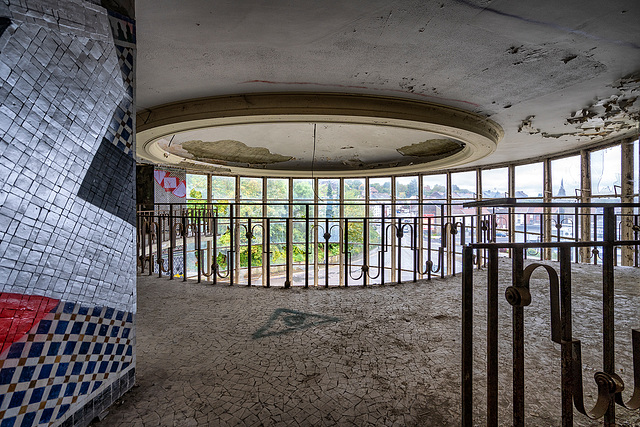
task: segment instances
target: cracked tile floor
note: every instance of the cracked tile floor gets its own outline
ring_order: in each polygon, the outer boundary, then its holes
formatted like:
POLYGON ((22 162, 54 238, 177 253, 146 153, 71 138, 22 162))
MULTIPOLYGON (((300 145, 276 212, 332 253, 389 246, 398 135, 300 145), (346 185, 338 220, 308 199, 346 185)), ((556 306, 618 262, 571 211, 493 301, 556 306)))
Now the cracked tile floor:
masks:
MULTIPOLYGON (((108 415, 92 426, 316 426, 329 425, 441 426, 460 425, 461 277, 384 286, 319 289, 283 289, 201 284, 138 276, 137 355, 137 385, 109 410, 108 415)), ((526 408, 528 425, 560 425, 560 350, 551 342, 548 315, 548 297, 543 272, 532 281, 533 304, 526 309, 526 408)), ((595 404, 596 388, 591 378, 600 365, 601 290, 591 281, 602 277, 598 266, 574 266, 574 335, 582 340, 586 404, 595 404)), ((632 382, 630 328, 639 328, 640 269, 616 268, 616 364, 624 382, 632 382)), ((474 274, 475 301, 474 424, 484 425, 486 376, 482 376, 486 362, 485 270, 474 274)), ((501 297, 500 328, 500 425, 511 425, 511 342, 510 305, 501 297)), ((640 413, 617 409, 620 425, 640 425, 640 413)), ((501 296, 511 280, 507 273, 508 261, 501 260, 501 296)), ((576 414, 575 425, 601 425, 576 414)))

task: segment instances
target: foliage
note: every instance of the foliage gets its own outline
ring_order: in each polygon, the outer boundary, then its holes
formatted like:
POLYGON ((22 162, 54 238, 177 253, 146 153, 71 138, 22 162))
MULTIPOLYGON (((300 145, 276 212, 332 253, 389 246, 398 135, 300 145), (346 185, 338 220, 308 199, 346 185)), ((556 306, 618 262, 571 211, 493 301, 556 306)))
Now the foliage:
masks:
POLYGON ((194 188, 192 188, 189 194, 189 197, 192 199, 202 199, 202 193, 194 188))

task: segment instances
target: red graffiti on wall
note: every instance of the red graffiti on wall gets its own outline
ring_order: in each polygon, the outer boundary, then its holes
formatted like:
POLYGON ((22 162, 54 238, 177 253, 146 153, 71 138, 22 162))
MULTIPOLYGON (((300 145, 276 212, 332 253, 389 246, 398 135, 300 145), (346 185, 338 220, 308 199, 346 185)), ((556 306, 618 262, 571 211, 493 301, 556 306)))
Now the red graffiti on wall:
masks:
POLYGON ((1 354, 39 323, 46 314, 57 307, 59 300, 36 295, 26 295, 11 293, 0 293, 0 354, 1 354))

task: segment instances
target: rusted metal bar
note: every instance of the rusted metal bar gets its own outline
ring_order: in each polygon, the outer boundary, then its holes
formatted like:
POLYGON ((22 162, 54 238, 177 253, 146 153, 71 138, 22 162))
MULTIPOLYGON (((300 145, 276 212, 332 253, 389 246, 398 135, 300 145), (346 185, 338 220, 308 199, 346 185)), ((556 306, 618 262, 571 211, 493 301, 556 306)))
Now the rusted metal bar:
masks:
POLYGON ((235 226, 234 221, 234 214, 233 205, 230 205, 229 225, 229 229, 230 239, 228 256, 227 265, 229 276, 229 285, 232 286, 234 285, 234 270, 235 238, 235 234, 234 230, 235 226))
MULTIPOLYGON (((615 346, 614 335, 615 331, 614 308, 614 252, 615 248, 613 243, 616 237, 616 221, 615 212, 613 207, 606 207, 604 210, 603 227, 604 225, 603 236, 603 302, 603 371, 608 374, 615 374, 615 346)), ((604 422, 605 426, 615 426, 615 405, 612 400, 604 417, 604 422)))
POLYGON ((560 272, 561 316, 561 333, 562 337, 561 354, 561 382, 562 386, 561 390, 562 422, 563 427, 568 427, 573 425, 573 390, 572 367, 572 345, 571 347, 572 335, 571 282, 571 271, 570 254, 568 250, 564 248, 559 249, 560 272))
POLYGON ((471 246, 463 247, 462 297, 462 371, 461 390, 462 412, 462 427, 469 427, 473 426, 473 321, 473 271, 472 263, 473 251, 471 246))
MULTIPOLYGON (((524 308, 522 304, 512 306, 513 340, 512 344, 513 352, 512 356, 513 360, 513 426, 524 426, 524 394, 525 390, 524 383, 524 308)), ((523 287, 523 248, 517 248, 512 251, 512 286, 519 288, 523 287)))
POLYGON ((413 283, 417 282, 417 279, 419 267, 419 250, 420 246, 418 242, 418 218, 414 216, 413 221, 412 236, 412 247, 414 256, 413 269, 413 283))
POLYGON ((271 219, 267 217, 266 222, 265 235, 264 239, 266 240, 266 245, 265 243, 266 249, 265 248, 267 268, 266 285, 267 289, 270 287, 271 275, 271 231, 270 223, 271 219))
MULTIPOLYGON (((309 244, 310 244, 309 240, 310 230, 310 205, 306 203, 305 210, 305 284, 305 288, 308 288, 309 284, 309 244)), ((317 257, 317 254, 314 255, 317 257)))
POLYGON ((156 264, 158 268, 158 278, 162 277, 163 263, 162 254, 162 225, 163 221, 161 216, 159 216, 156 225, 156 264))
POLYGON ((385 214, 385 206, 383 203, 382 207, 381 218, 381 238, 380 263, 379 267, 381 272, 380 275, 381 279, 381 285, 384 285, 385 279, 385 267, 386 237, 385 214))
POLYGON ((345 287, 348 287, 349 276, 350 272, 350 254, 348 246, 349 239, 348 230, 349 220, 345 217, 344 224, 344 249, 343 251, 345 255, 345 260, 344 279, 344 283, 345 287))
POLYGON ((404 235, 403 230, 402 218, 398 218, 397 223, 397 229, 396 233, 397 241, 397 283, 400 284, 402 283, 402 240, 404 235))
POLYGON ((212 278, 212 284, 217 285, 218 272, 219 268, 217 254, 217 246, 218 224, 218 219, 215 215, 212 220, 213 220, 213 226, 212 249, 212 254, 213 258, 212 267, 213 271, 212 278))
POLYGON ((487 305, 487 425, 492 426, 498 425, 498 318, 498 249, 491 247, 488 252, 487 305))
POLYGON ((168 251, 169 277, 170 281, 174 279, 174 258, 175 236, 175 225, 174 221, 173 210, 171 210, 169 216, 168 220, 169 234, 170 245, 168 251))
POLYGON ((143 217, 139 217, 139 233, 140 235, 139 250, 141 253, 141 257, 139 257, 141 266, 141 274, 144 274, 145 270, 146 256, 146 237, 148 230, 148 220, 143 217))
POLYGON ((247 227, 246 237, 248 242, 247 245, 248 252, 247 261, 247 286, 251 287, 252 263, 252 241, 253 235, 251 218, 248 218, 247 227))
POLYGON ((432 244, 431 245, 432 231, 432 217, 428 217, 427 220, 428 231, 427 236, 428 234, 427 253, 427 279, 431 281, 432 267, 433 263, 432 262, 431 248, 432 244))
POLYGON ((285 278, 284 287, 288 289, 291 285, 291 255, 292 251, 291 230, 291 219, 290 217, 286 219, 286 257, 285 255, 286 261, 286 265, 285 270, 286 274, 285 278))
POLYGON ((330 231, 329 222, 328 216, 325 220, 325 231, 324 235, 325 243, 325 287, 328 288, 329 286, 329 258, 330 256, 329 243, 331 235, 330 231))
POLYGON ((183 241, 182 249, 183 255, 183 282, 186 282, 187 278, 187 236, 188 230, 187 228, 188 220, 187 216, 183 214, 182 219, 182 229, 181 229, 183 241))
POLYGON ((363 261, 362 272, 363 270, 362 279, 362 287, 367 286, 367 282, 369 275, 368 276, 369 268, 369 221, 366 216, 363 220, 363 261))
POLYGON ((201 217, 197 214, 196 221, 195 250, 197 273, 197 282, 201 284, 201 276, 202 266, 201 264, 203 260, 201 260, 201 217))
POLYGON ((153 253, 153 231, 155 224, 155 216, 150 217, 152 218, 150 222, 149 223, 149 248, 148 246, 149 252, 149 276, 153 275, 154 266, 153 253))

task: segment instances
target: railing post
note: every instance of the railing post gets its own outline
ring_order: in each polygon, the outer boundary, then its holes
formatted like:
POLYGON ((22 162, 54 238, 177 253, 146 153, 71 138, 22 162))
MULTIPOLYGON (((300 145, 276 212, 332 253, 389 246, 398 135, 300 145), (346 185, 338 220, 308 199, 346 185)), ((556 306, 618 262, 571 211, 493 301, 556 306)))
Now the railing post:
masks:
MULTIPOLYGON (((517 304, 512 306, 512 327, 513 341, 512 345, 513 371, 513 426, 524 427, 524 395, 525 391, 524 378, 524 307, 517 304)), ((518 247, 514 247, 512 257, 512 286, 518 289, 523 286, 523 256, 524 248, 518 247)))
POLYGON ((369 220, 367 216, 363 220, 363 267, 367 271, 363 270, 362 283, 363 287, 367 285, 368 277, 369 277, 368 273, 369 263, 368 259, 369 253, 369 220))
POLYGON ((325 287, 328 288, 329 286, 329 255, 330 257, 329 244, 330 237, 331 235, 329 229, 329 219, 328 216, 325 220, 325 232, 324 236, 325 240, 325 287))
POLYGON ((310 219, 309 221, 310 207, 308 203, 305 206, 305 288, 308 288, 309 284, 309 245, 310 219))
POLYGON ((462 295, 462 382, 461 386, 462 414, 462 427, 473 427, 473 319, 473 268, 472 264, 473 254, 471 247, 464 247, 463 252, 462 295))
POLYGON ((227 265, 229 273, 229 285, 232 286, 234 285, 234 277, 235 271, 234 264, 235 258, 234 260, 235 247, 236 246, 234 229, 235 227, 234 221, 233 204, 230 205, 229 228, 230 237, 229 248, 229 253, 227 265))
POLYGON ((153 256, 153 229, 155 222, 154 223, 155 215, 155 211, 154 214, 151 218, 151 220, 149 223, 149 248, 148 246, 149 252, 149 275, 150 277, 153 273, 154 268, 153 267, 154 263, 153 256))
POLYGON ((212 246, 213 267, 212 276, 213 277, 212 284, 215 285, 217 284, 218 270, 219 268, 217 260, 217 244, 218 224, 218 220, 217 216, 213 216, 213 221, 212 246))
POLYGON ((428 217, 427 220, 428 232, 427 255, 427 261, 428 265, 427 274, 427 280, 431 280, 432 268, 432 257, 431 253, 432 247, 431 241, 432 237, 432 217, 428 217))
POLYGON ((271 249, 270 244, 271 246, 270 223, 271 219, 267 217, 266 222, 265 236, 264 238, 266 241, 266 263, 267 267, 266 272, 267 273, 266 280, 266 287, 268 288, 270 287, 271 269, 271 249))
POLYGON ((197 283, 201 283, 202 266, 202 262, 201 257, 202 259, 201 240, 201 219, 200 215, 196 214, 196 230, 195 243, 196 249, 195 254, 196 252, 197 274, 197 283))
POLYGON ((499 355, 498 348, 498 249, 491 247, 488 252, 487 304, 487 426, 498 426, 498 380, 499 370, 498 359, 499 355))
POLYGON ((291 219, 289 216, 286 220, 286 275, 284 285, 285 288, 290 288, 291 284, 291 224, 291 219))
MULTIPOLYGON (((615 252, 614 242, 616 238, 616 221, 615 212, 613 207, 605 207, 603 224, 604 228, 603 258, 603 364, 603 371, 608 374, 615 374, 614 333, 614 258, 615 252)), ((604 417, 604 422, 606 426, 615 426, 615 403, 613 399, 609 402, 609 407, 604 417)))
POLYGON ((156 264, 158 268, 158 278, 162 278, 162 266, 163 268, 162 259, 162 226, 163 222, 162 220, 162 216, 159 216, 158 219, 156 231, 156 264))
POLYGON ((420 247, 418 241, 418 218, 414 216, 412 238, 414 258, 413 269, 413 283, 417 282, 417 277, 419 267, 420 269, 419 259, 419 255, 420 247))
POLYGON ((348 225, 349 221, 346 217, 344 220, 344 250, 343 250, 345 257, 345 267, 344 272, 345 270, 344 279, 345 287, 348 287, 349 275, 350 268, 349 259, 350 254, 348 250, 348 225))
POLYGON ((385 262, 386 240, 385 217, 385 206, 386 205, 382 204, 381 219, 381 259, 381 263, 380 267, 381 271, 380 275, 381 279, 381 285, 384 285, 385 275, 385 262))
POLYGON ((170 274, 170 280, 174 280, 174 259, 175 237, 175 221, 173 211, 171 209, 169 217, 169 232, 170 236, 169 259, 168 259, 170 274))
POLYGON ((570 254, 566 248, 559 248, 560 275, 561 321, 562 344, 561 347, 561 365, 562 387, 561 393, 562 405, 562 427, 568 427, 573 426, 573 406, 572 355, 572 320, 571 297, 571 273, 570 254))
POLYGON ((397 236, 396 234, 397 240, 397 284, 402 284, 402 246, 403 230, 403 226, 402 219, 398 217, 397 222, 397 236))
POLYGON ((148 220, 144 216, 140 215, 138 220, 139 228, 140 232, 139 233, 140 239, 138 245, 139 258, 141 265, 141 274, 144 274, 145 269, 146 257, 146 235, 148 228, 148 220))
POLYGON ((186 282, 187 278, 187 238, 188 230, 187 232, 188 219, 185 211, 181 212, 182 218, 182 222, 183 228, 182 226, 183 248, 183 282, 186 282))
POLYGON ((251 218, 248 218, 247 229, 246 237, 248 241, 248 249, 247 266, 248 264, 247 273, 247 286, 251 287, 252 261, 252 229, 251 218))

